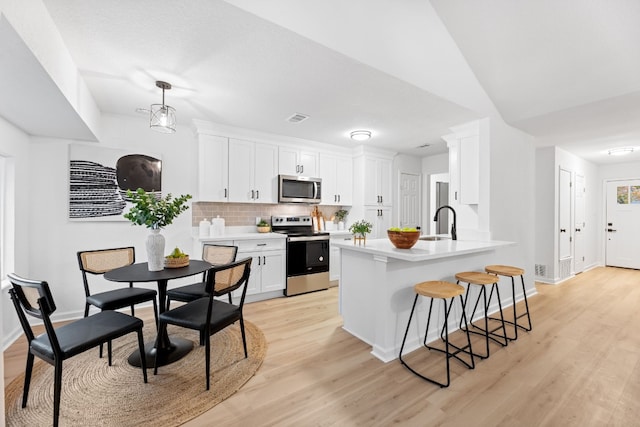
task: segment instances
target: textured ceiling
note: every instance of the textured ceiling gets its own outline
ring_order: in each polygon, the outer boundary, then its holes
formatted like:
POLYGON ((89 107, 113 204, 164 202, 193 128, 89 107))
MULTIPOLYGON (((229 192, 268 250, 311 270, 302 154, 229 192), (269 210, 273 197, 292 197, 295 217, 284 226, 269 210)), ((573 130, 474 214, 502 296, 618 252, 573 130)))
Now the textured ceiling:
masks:
POLYGON ((392 2, 388 0, 323 1, 304 6, 294 0, 231 0, 151 1, 43 0, 102 112, 134 115, 136 109, 160 101, 161 95, 153 81, 166 80, 175 86, 166 95, 166 102, 177 109, 179 122, 187 125, 192 118, 340 145, 352 144, 346 136, 352 129, 365 128, 374 132, 371 144, 424 156, 445 150, 439 137, 449 132, 447 128, 482 116, 491 100, 506 122, 535 136, 540 145, 557 145, 597 163, 612 160, 596 153, 615 145, 640 145, 640 97, 639 2, 635 0, 593 1, 436 0, 392 2), (298 125, 284 120, 296 112, 312 117, 298 125), (434 145, 428 149, 414 150, 425 143, 434 145))

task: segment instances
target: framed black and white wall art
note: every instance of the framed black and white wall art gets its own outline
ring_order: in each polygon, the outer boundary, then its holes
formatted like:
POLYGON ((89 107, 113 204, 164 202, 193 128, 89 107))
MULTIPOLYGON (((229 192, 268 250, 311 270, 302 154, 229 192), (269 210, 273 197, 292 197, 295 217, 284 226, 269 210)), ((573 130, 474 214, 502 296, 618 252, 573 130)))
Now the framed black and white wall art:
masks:
POLYGON ((148 192, 154 192, 157 196, 161 196, 162 186, 162 162, 160 156, 118 149, 76 144, 71 144, 69 150, 69 216, 70 220, 93 221, 127 221, 122 215, 128 211, 126 194, 127 190, 135 191, 138 187, 148 192))

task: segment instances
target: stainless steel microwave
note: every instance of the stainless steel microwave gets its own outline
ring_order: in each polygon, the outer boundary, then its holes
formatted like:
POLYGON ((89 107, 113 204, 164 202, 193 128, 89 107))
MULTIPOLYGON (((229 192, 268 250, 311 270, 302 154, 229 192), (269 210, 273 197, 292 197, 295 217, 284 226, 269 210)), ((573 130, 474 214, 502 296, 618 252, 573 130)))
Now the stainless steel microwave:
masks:
POLYGON ((321 178, 316 178, 291 175, 279 175, 278 196, 278 201, 281 203, 321 203, 321 178))

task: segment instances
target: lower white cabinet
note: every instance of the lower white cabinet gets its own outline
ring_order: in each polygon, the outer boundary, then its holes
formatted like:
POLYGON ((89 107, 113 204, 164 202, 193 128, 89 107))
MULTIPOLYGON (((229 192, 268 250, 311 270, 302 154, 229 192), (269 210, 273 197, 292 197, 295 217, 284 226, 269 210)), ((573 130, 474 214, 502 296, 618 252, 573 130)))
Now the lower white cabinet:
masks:
POLYGON ((252 256, 251 272, 247 290, 247 295, 253 295, 285 289, 286 283, 286 239, 263 239, 257 238, 246 240, 235 240, 234 245, 238 246, 238 251, 236 259, 240 260, 252 256))
POLYGON ((283 290, 286 284, 285 265, 285 251, 266 251, 260 252, 238 253, 238 258, 241 259, 251 256, 253 258, 251 266, 251 273, 246 295, 252 295, 267 292, 283 290))
MULTIPOLYGON (((202 244, 206 243, 222 245, 231 245, 239 247, 235 260, 239 260, 251 257, 252 261, 249 281, 247 287, 247 301, 254 301, 274 297, 273 291, 280 291, 279 296, 286 287, 286 238, 265 238, 256 232, 256 236, 230 239, 224 238, 199 239, 194 246, 194 251, 202 252, 202 244), (260 294, 273 293, 262 298, 260 294)), ((235 290, 233 297, 240 297, 241 293, 235 290)))

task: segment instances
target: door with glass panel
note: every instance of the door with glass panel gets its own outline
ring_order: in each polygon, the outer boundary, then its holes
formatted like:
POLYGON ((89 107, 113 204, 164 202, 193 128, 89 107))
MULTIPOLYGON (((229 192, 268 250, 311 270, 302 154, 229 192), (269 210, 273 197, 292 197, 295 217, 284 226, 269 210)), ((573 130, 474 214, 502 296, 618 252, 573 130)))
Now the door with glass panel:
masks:
POLYGON ((632 180, 608 181, 606 187, 606 212, 605 235, 606 242, 605 251, 606 265, 610 266, 640 269, 640 179, 632 180))

